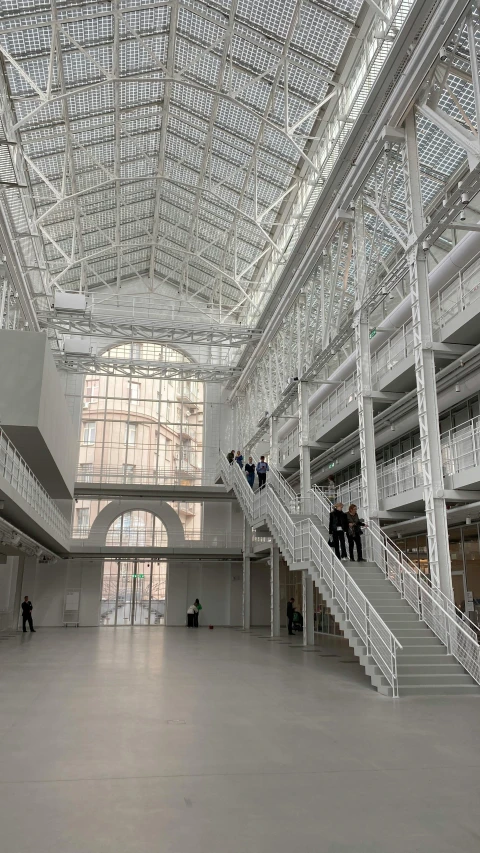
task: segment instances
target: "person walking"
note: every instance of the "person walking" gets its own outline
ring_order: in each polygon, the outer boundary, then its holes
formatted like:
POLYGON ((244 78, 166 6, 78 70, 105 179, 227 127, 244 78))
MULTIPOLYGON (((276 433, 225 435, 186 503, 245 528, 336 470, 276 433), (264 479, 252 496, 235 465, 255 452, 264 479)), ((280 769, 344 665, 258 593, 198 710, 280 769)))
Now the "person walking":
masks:
POLYGON ((227 455, 226 453, 227 462, 228 460, 229 464, 233 464, 234 458, 235 458, 235 454, 234 450, 231 450, 227 455))
POLYGON ((198 609, 195 604, 191 604, 187 610, 187 625, 189 628, 195 626, 195 615, 198 619, 198 609))
POLYGON ((295 607, 294 604, 295 600, 293 597, 288 601, 287 606, 288 632, 289 636, 294 634, 293 627, 293 623, 295 611, 295 607))
POLYGON ((327 482, 327 486, 326 491, 327 497, 332 503, 336 498, 336 488, 335 481, 332 475, 329 475, 327 482))
POLYGON ((259 490, 261 490, 265 487, 266 481, 266 475, 269 470, 268 464, 265 460, 265 456, 262 455, 258 463, 256 468, 258 477, 259 486, 259 490))
POLYGON ((249 456, 248 461, 245 465, 245 472, 247 481, 252 489, 254 488, 255 474, 255 465, 251 456, 249 456))
POLYGON ((36 632, 33 626, 32 614, 33 606, 28 596, 25 596, 21 606, 22 610, 22 616, 23 632, 26 632, 26 624, 28 621, 30 632, 36 632))
POLYGON ((200 603, 198 598, 197 598, 194 603, 194 607, 196 608, 196 612, 194 614, 194 627, 197 628, 199 627, 199 613, 201 609, 202 611, 202 606, 200 603))
POLYGON ((243 470, 243 456, 239 450, 238 449, 235 456, 235 460, 241 469, 243 470))
POLYGON ((362 529, 365 525, 363 521, 359 519, 356 505, 351 504, 346 514, 348 526, 348 539, 350 560, 354 562, 354 545, 356 545, 357 553, 357 561, 360 562, 364 561, 362 551, 362 545, 361 541, 362 529))
POLYGON ((337 502, 330 514, 329 527, 329 533, 333 540, 334 548, 337 558, 342 559, 347 559, 345 539, 345 534, 348 534, 348 524, 346 515, 343 511, 343 503, 337 502))

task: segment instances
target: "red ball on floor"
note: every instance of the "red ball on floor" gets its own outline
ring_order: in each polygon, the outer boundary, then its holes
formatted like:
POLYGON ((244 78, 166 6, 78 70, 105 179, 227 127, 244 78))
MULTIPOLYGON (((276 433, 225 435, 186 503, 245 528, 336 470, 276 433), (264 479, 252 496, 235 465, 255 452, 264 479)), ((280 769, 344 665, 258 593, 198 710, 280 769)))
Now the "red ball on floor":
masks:
POLYGON ((212 625, 210 625, 209 628, 211 630, 213 630, 214 626, 212 625))

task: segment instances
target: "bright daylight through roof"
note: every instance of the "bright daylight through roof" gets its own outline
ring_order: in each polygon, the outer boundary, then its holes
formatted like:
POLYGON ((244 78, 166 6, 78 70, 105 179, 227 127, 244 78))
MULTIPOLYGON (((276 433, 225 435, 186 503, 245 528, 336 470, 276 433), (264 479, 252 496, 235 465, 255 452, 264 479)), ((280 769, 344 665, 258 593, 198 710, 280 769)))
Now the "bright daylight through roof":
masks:
POLYGON ((480 687, 480 1, 468 0, 4 0, 0 4, 0 759, 2 853, 184 851, 193 845, 198 853, 288 853, 299 846, 328 853, 477 853, 479 828, 471 793, 477 787, 475 753, 480 687))

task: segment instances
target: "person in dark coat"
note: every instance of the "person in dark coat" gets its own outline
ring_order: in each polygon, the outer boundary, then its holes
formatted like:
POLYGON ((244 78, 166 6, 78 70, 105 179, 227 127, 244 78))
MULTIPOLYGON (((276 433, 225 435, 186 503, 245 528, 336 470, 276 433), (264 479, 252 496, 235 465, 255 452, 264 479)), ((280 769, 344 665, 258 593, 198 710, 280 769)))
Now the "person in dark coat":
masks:
POLYGON ((252 489, 254 488, 255 476, 255 465, 251 456, 250 456, 247 463, 245 465, 245 472, 247 481, 252 489))
POLYGON ((26 632, 26 624, 28 621, 30 632, 35 632, 33 625, 32 614, 33 606, 27 595, 24 599, 21 606, 22 610, 22 616, 23 632, 26 632))
POLYGON ((348 526, 348 539, 350 560, 354 562, 354 545, 356 545, 357 551, 357 559, 359 562, 364 561, 362 551, 361 534, 362 536, 361 528, 366 525, 359 518, 356 505, 351 504, 346 515, 348 526))
POLYGON ((293 597, 288 601, 287 606, 288 630, 289 635, 294 635, 293 626, 293 620, 295 609, 294 603, 295 599, 293 597))
POLYGON ((337 502, 330 514, 329 529, 329 533, 333 540, 334 548, 336 556, 340 559, 347 559, 345 537, 348 533, 348 523, 346 515, 343 511, 343 503, 337 502))
POLYGON ((235 460, 241 469, 243 469, 243 454, 241 454, 240 450, 237 450, 237 452, 235 456, 235 460))
POLYGON ((235 458, 235 454, 234 450, 232 450, 226 455, 227 461, 230 463, 228 464, 233 464, 234 458, 235 458))

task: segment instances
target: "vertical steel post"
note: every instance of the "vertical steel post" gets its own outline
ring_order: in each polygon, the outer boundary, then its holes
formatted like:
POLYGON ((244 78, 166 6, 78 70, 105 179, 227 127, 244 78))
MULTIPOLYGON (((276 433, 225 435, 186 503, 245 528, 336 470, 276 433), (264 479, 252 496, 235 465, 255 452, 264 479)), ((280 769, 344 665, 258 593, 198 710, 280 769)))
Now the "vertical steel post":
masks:
POLYGON ((302 583, 303 639, 303 645, 314 645, 314 598, 313 581, 307 570, 302 570, 302 583))
POLYGON ((357 383, 357 400, 359 420, 359 432, 361 475, 361 508, 365 518, 378 519, 378 495, 376 462, 370 350, 369 337, 368 312, 362 307, 368 291, 368 283, 366 279, 366 256, 363 200, 358 200, 355 206, 354 223, 355 245, 355 279, 356 293, 354 322, 356 353, 357 383))
POLYGON ((280 636, 280 590, 279 567, 280 552, 278 546, 272 541, 270 553, 270 568, 271 590, 271 636, 276 637, 280 636))
POLYGON ((274 466, 278 466, 278 419, 270 415, 270 449, 269 460, 274 466))
POLYGON ((243 574, 242 597, 242 621, 244 630, 249 630, 251 621, 251 595, 250 572, 250 562, 252 543, 252 530, 245 516, 244 521, 243 548, 243 574))
POLYGON ((408 256, 412 302, 413 336, 422 464, 424 480, 424 495, 431 580, 434 586, 439 587, 446 596, 453 600, 447 518, 444 494, 440 436, 431 315, 428 281, 428 271, 425 246, 419 244, 418 239, 425 226, 423 210, 414 112, 410 111, 405 124, 405 145, 401 147, 404 159, 405 191, 407 203, 408 241, 408 256))
POLYGON ((309 386, 307 382, 299 381, 298 386, 299 418, 299 440, 300 462, 300 486, 303 509, 305 513, 307 510, 306 506, 308 493, 311 487, 310 456, 309 415, 309 386))

